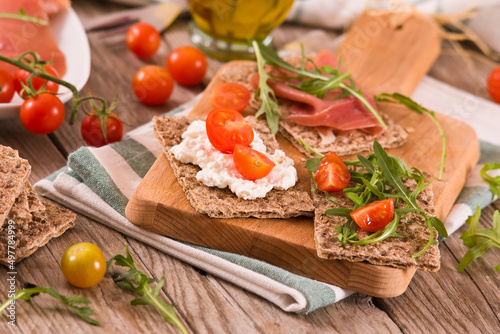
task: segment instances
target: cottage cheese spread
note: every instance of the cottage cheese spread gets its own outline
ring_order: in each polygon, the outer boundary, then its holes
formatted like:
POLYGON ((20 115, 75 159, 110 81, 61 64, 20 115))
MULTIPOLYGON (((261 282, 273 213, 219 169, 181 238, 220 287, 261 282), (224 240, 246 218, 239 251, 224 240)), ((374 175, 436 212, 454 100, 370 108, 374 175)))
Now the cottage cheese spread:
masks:
POLYGON ((206 132, 206 126, 204 121, 195 120, 182 135, 182 141, 179 145, 173 146, 170 150, 178 161, 185 163, 191 163, 199 166, 201 169, 196 176, 197 180, 208 186, 215 186, 221 188, 227 187, 240 198, 245 199, 250 199, 263 198, 272 189, 285 190, 295 185, 297 181, 297 174, 293 160, 285 156, 284 152, 280 150, 276 150, 272 155, 266 152, 266 147, 258 134, 254 132, 254 139, 250 147, 267 155, 276 165, 266 177, 254 181, 246 180, 237 170, 233 161, 233 155, 222 153, 213 147, 208 138, 206 132))

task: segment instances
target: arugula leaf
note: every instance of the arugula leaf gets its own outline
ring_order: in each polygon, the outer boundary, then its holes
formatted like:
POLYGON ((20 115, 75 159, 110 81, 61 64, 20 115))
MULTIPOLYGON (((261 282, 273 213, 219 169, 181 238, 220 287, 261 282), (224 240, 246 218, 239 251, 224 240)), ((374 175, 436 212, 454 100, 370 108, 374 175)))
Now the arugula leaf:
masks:
POLYGON ((153 278, 149 278, 143 273, 136 268, 127 246, 126 249, 126 257, 122 255, 116 255, 107 262, 107 270, 111 266, 114 260, 115 265, 131 268, 128 271, 113 279, 116 284, 123 288, 128 288, 132 293, 142 294, 141 296, 131 301, 131 305, 150 305, 156 308, 159 313, 161 314, 165 321, 178 327, 182 333, 187 333, 187 331, 176 315, 174 305, 166 303, 160 299, 159 295, 165 282, 165 277, 163 277, 154 288, 149 284, 155 281, 153 278), (133 278, 133 282, 127 281, 126 278, 133 278))
MULTIPOLYGON (((479 221, 481 214, 481 210, 478 205, 474 214, 467 219, 466 223, 469 227, 469 229, 463 232, 460 238, 463 240, 464 245, 470 248, 466 253, 460 262, 458 268, 458 272, 462 271, 473 261, 479 257, 492 247, 500 248, 500 214, 498 210, 495 211, 493 217, 493 226, 489 229, 485 228, 480 230, 479 221)), ((493 269, 496 271, 500 271, 500 264, 493 269)))
POLYGON ((484 181, 485 181, 489 184, 491 192, 499 198, 500 198, 500 176, 494 176, 496 177, 490 176, 487 172, 490 170, 500 169, 500 163, 487 163, 480 169, 480 174, 484 181))
POLYGON ((0 305, 0 313, 9 306, 11 302, 21 299, 22 300, 30 301, 32 296, 40 293, 44 293, 48 294, 58 300, 59 300, 72 310, 83 320, 88 323, 96 326, 100 326, 100 322, 96 320, 89 317, 88 315, 95 313, 91 308, 87 307, 76 306, 75 304, 91 304, 90 300, 84 297, 79 295, 75 295, 68 297, 61 295, 54 289, 50 287, 33 287, 16 291, 14 295, 0 305))
POLYGON ((297 68, 285 61, 273 50, 262 43, 254 40, 252 43, 258 64, 260 97, 263 105, 256 115, 257 117, 265 113, 268 118, 268 125, 272 132, 277 126, 273 121, 277 121, 276 114, 281 115, 278 108, 272 104, 277 102, 274 93, 271 88, 267 85, 267 81, 270 77, 264 71, 264 65, 267 64, 280 68, 298 75, 297 79, 304 79, 298 86, 294 86, 294 88, 322 98, 329 89, 341 88, 343 95, 352 95, 362 103, 365 108, 371 112, 384 129, 388 127, 387 126, 378 112, 368 101, 360 90, 356 89, 356 86, 349 72, 340 72, 340 61, 337 69, 333 69, 327 65, 322 68, 328 75, 323 74, 317 67, 311 59, 310 61, 314 66, 314 70, 310 71, 305 69, 303 56, 302 61, 302 66, 297 68), (269 98, 270 93, 273 99, 269 98), (346 81, 350 82, 347 85, 346 81))
POLYGON ((435 112, 429 110, 419 104, 408 97, 398 93, 389 94, 387 93, 383 93, 374 97, 376 101, 402 104, 411 110, 416 112, 422 115, 424 113, 430 117, 437 127, 440 133, 442 140, 442 150, 440 166, 439 170, 438 179, 441 180, 444 172, 445 162, 446 159, 447 137, 442 127, 436 118, 435 112))
POLYGON ((255 116, 256 118, 262 115, 265 115, 268 126, 272 134, 276 134, 279 128, 279 121, 278 116, 281 117, 281 113, 273 90, 269 86, 266 81, 271 78, 264 70, 265 63, 259 47, 256 41, 253 41, 252 44, 255 51, 257 61, 259 77, 259 87, 258 91, 261 102, 261 107, 257 112, 255 116))

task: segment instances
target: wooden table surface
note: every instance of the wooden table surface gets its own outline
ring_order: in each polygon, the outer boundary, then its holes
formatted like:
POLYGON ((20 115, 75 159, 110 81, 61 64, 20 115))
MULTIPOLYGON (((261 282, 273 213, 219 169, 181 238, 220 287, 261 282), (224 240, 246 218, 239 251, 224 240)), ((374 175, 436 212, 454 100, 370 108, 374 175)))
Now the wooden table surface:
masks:
MULTIPOLYGON (((417 272, 405 293, 397 298, 381 299, 359 294, 355 294, 337 303, 306 315, 286 313, 273 304, 253 294, 158 251, 153 248, 79 215, 75 227, 60 237, 53 240, 17 265, 17 285, 20 289, 26 282, 55 287, 62 295, 81 294, 93 300, 92 306, 102 327, 95 327, 82 322, 64 306, 46 296, 37 296, 30 304, 23 301, 16 303, 17 326, 10 326, 3 315, 0 324, 0 333, 94 333, 115 332, 126 333, 155 332, 178 333, 176 328, 164 322, 162 318, 151 306, 130 306, 132 295, 119 289, 108 275, 94 288, 80 289, 69 285, 61 273, 60 260, 65 249, 78 242, 91 242, 99 246, 107 259, 118 253, 123 254, 127 244, 136 262, 138 269, 157 279, 166 276, 166 283, 161 294, 165 301, 174 304, 179 317, 189 331, 195 333, 370 333, 492 333, 500 331, 500 274, 492 270, 500 261, 500 252, 495 249, 474 262, 462 273, 457 272, 458 263, 467 250, 459 237, 463 228, 441 243, 442 268, 436 273, 417 272)), ((144 62, 136 58, 121 44, 112 44, 100 33, 88 33, 92 56, 91 75, 80 95, 93 93, 111 100, 118 94, 119 105, 117 111, 129 130, 147 122, 153 117, 169 110, 189 100, 204 89, 221 63, 210 58, 208 74, 202 84, 191 88, 175 86, 174 93, 168 102, 158 107, 147 107, 135 101, 131 89, 131 79, 134 73, 146 63, 163 65, 169 51, 179 46, 190 44, 186 19, 179 19, 164 35, 162 48, 155 57, 144 62)), ((66 121, 56 133, 46 136, 39 136, 28 133, 18 119, 0 120, 0 143, 17 149, 32 165, 31 182, 36 182, 65 165, 68 154, 84 145, 79 128, 82 117, 80 113, 76 125, 70 126, 66 121)), ((443 52, 431 70, 430 75, 455 87, 486 98, 485 79, 494 63, 474 60, 474 68, 468 67, 448 44, 443 43, 443 52)), ((96 0, 73 0, 73 7, 83 22, 104 13, 120 10, 125 7, 96 0)), ((285 24, 273 32, 275 46, 279 47, 309 32, 312 28, 285 24)), ((500 208, 500 200, 483 210, 482 227, 491 227, 493 210, 500 208)), ((6 267, 0 267, 0 299, 5 300, 8 289, 6 267)), ((332 38, 340 33, 331 31, 332 38)))

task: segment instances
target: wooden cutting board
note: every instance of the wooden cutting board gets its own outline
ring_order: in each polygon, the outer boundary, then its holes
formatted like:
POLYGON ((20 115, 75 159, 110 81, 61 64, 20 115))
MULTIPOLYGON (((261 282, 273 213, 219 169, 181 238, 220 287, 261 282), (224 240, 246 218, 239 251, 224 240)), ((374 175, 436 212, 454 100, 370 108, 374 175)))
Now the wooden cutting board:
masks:
MULTIPOLYGON (((240 254, 264 261, 298 274, 377 297, 394 297, 405 291, 415 272, 413 268, 403 269, 344 261, 326 260, 317 257, 313 237, 313 219, 305 217, 290 219, 213 219, 198 213, 192 208, 176 180, 165 156, 161 155, 135 191, 126 209, 126 217, 136 225, 176 239, 216 249, 240 254)), ((438 56, 440 44, 436 27, 424 18, 414 15, 383 12, 378 10, 372 10, 364 13, 352 28, 337 53, 349 62, 348 68, 359 83, 371 94, 397 91, 406 95, 410 95, 438 56)), ((434 179, 433 186, 436 202, 436 213, 441 219, 445 218, 479 157, 479 148, 476 134, 469 126, 457 120, 441 115, 436 115, 448 137, 446 167, 443 180, 437 180, 441 151, 441 140, 438 130, 429 117, 417 114, 403 107, 389 104, 380 104, 379 107, 395 121, 410 132, 408 142, 402 147, 388 152, 402 158, 411 166, 430 172, 434 179)), ((310 179, 303 162, 304 157, 285 139, 278 135, 279 146, 294 160, 298 171, 299 181, 306 189, 310 189, 310 179)), ((212 109, 208 101, 213 87, 220 82, 218 73, 209 85, 189 116, 204 116, 212 109)), ((238 66, 236 61, 224 66, 238 66)))

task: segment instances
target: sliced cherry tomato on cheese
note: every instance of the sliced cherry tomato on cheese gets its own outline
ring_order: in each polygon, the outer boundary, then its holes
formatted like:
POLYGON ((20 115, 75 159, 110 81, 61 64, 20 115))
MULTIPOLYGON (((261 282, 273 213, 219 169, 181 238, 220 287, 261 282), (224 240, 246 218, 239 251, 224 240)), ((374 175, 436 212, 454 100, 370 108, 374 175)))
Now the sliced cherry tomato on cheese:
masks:
POLYGON ((217 85, 214 89, 209 101, 214 108, 229 108, 234 109, 240 112, 247 106, 250 99, 251 95, 250 91, 244 86, 240 84, 231 82, 226 82, 217 85))
POLYGON ((366 231, 371 232, 376 232, 385 228, 392 220, 394 216, 394 200, 392 198, 384 200, 372 202, 366 205, 353 210, 350 214, 353 219, 360 228, 366 231))
POLYGON ((350 173, 343 161, 338 155, 333 152, 328 152, 321 161, 319 166, 317 170, 314 174, 314 179, 319 189, 330 192, 334 191, 338 191, 346 188, 349 184, 351 177, 350 173))
POLYGON ((264 154, 249 147, 246 147, 236 144, 234 150, 233 155, 233 159, 236 168, 240 173, 245 178, 252 181, 263 178, 269 174, 276 164, 271 160, 264 154))
POLYGON ((244 146, 249 146, 252 142, 254 137, 254 133, 252 128, 249 124, 245 123, 244 117, 238 112, 232 109, 217 108, 208 113, 206 121, 206 129, 208 138, 212 145, 218 150, 224 153, 232 153, 236 144, 244 146))

